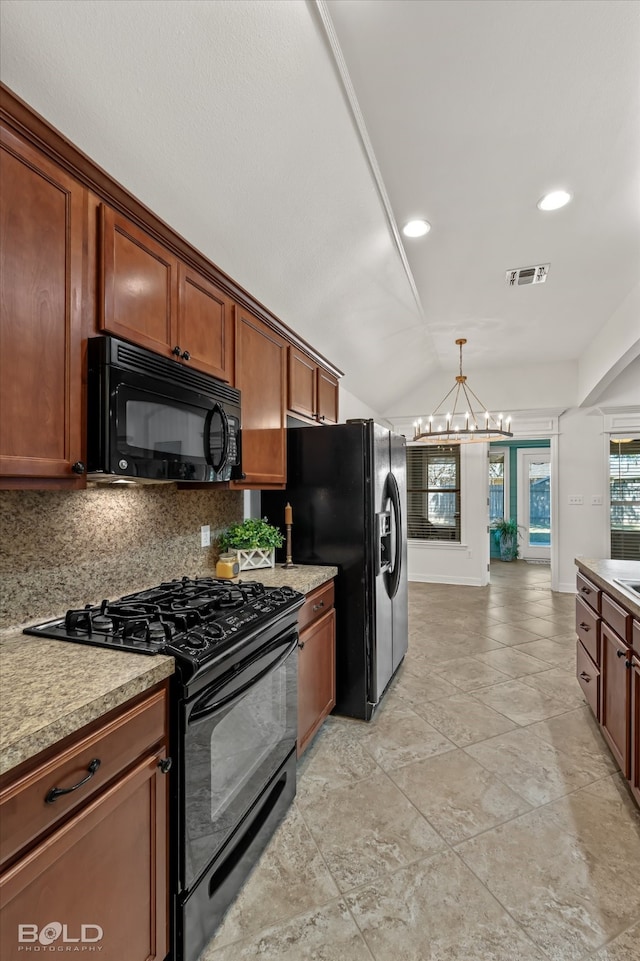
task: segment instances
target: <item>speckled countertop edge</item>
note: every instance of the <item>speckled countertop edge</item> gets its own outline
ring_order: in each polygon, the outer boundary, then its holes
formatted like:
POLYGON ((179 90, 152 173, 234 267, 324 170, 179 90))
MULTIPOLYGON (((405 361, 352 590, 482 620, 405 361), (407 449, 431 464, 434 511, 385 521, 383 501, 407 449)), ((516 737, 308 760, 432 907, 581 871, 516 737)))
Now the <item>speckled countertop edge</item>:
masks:
POLYGON ((577 557, 574 563, 599 587, 605 590, 636 617, 640 620, 640 601, 634 592, 617 583, 615 579, 636 579, 640 581, 640 562, 605 559, 597 559, 577 557))
MULTIPOLYGON (((170 676, 175 670, 174 658, 162 655, 147 656, 24 635, 20 627, 3 631, 0 640, 0 776, 48 747, 170 676)), ((286 570, 277 564, 275 568, 241 572, 239 579, 260 581, 267 586, 288 585, 305 595, 337 575, 337 567, 302 566, 286 570)), ((202 575, 211 577, 211 570, 202 575)))

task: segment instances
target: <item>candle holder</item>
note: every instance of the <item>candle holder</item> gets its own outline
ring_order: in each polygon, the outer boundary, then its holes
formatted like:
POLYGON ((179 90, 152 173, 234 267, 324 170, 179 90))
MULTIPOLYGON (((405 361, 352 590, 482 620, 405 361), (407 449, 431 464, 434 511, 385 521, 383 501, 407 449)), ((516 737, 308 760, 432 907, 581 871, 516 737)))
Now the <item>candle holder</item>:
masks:
POLYGON ((285 524, 286 532, 286 558, 285 563, 281 565, 283 569, 289 569, 297 567, 292 561, 292 546, 291 537, 292 523, 285 524))

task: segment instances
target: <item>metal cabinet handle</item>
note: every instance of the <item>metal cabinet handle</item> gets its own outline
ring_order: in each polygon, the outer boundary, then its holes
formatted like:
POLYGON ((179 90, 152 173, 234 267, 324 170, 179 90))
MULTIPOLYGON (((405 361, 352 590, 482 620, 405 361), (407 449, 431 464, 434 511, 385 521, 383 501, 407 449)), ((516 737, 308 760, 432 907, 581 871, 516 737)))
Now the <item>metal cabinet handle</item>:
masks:
POLYGON ((312 609, 314 612, 324 607, 324 601, 322 601, 314 605, 312 609))
POLYGON ((71 470, 76 474, 81 475, 86 472, 86 467, 83 461, 76 461, 72 466, 71 470))
POLYGON ((164 758, 159 760, 157 765, 161 772, 164 774, 168 773, 172 766, 172 757, 167 757, 169 758, 164 758))
POLYGON ((618 658, 625 657, 626 653, 625 651, 618 650, 617 649, 616 654, 618 658))
POLYGON ((101 765, 101 759, 95 758, 89 763, 87 775, 81 780, 70 788, 62 789, 55 787, 49 790, 45 798, 45 803, 53 803, 59 797, 75 791, 91 779, 101 765))
POLYGON ((305 646, 305 643, 307 642, 300 642, 298 643, 298 647, 301 651, 305 646))
POLYGON ((582 673, 581 671, 580 677, 585 680, 586 683, 590 682, 591 678, 584 670, 582 673))
POLYGON ((581 586, 581 592, 585 594, 590 594, 591 592, 592 591, 588 588, 583 586, 582 588, 581 586))
POLYGON ((582 621, 579 625, 580 628, 586 632, 588 632, 590 629, 589 625, 583 622, 582 621))

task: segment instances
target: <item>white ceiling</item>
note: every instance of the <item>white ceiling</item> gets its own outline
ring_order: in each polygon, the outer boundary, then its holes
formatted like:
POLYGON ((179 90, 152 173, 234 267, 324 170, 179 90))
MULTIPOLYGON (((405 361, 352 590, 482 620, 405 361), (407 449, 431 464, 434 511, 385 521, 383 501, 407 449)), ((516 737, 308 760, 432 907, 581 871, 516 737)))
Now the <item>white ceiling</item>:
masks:
POLYGON ((640 270, 640 2, 634 0, 300 0, 5 0, 0 4, 2 80, 99 164, 345 372, 344 387, 379 412, 416 413, 402 407, 426 378, 457 367, 455 337, 466 336, 465 372, 566 362, 578 366, 611 322, 631 361, 640 351, 640 320, 633 310, 620 311, 638 287, 640 270), (548 262, 552 265, 545 285, 515 289, 505 286, 506 269, 548 262), (535 205, 545 191, 561 186, 574 192, 572 205, 543 215, 535 205), (400 240, 397 226, 413 215, 426 217, 434 228, 423 240, 400 240))

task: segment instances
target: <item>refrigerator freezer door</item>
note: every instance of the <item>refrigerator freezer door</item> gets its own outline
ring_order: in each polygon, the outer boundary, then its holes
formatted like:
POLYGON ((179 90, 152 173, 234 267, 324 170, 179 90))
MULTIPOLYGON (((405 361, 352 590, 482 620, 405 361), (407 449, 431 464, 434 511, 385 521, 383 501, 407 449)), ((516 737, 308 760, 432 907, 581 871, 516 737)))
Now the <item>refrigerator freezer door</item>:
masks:
POLYGON ((378 521, 377 527, 376 564, 371 573, 375 578, 374 596, 375 600, 375 630, 371 635, 371 672, 369 694, 369 701, 373 706, 378 702, 393 674, 393 609, 387 586, 387 580, 392 560, 392 510, 389 481, 390 463, 390 434, 388 430, 373 423, 372 498, 378 521))
POLYGON ((408 590, 407 557, 406 468, 406 445, 405 438, 396 434, 390 434, 390 462, 391 472, 396 488, 395 497, 391 498, 393 505, 392 522, 395 532, 394 568, 389 577, 389 592, 392 597, 393 642, 392 671, 396 671, 407 651, 408 645, 408 590))

